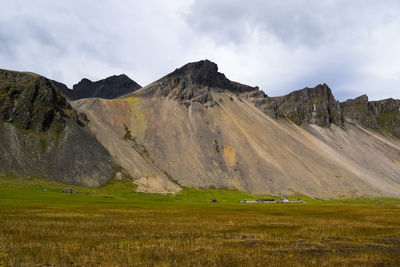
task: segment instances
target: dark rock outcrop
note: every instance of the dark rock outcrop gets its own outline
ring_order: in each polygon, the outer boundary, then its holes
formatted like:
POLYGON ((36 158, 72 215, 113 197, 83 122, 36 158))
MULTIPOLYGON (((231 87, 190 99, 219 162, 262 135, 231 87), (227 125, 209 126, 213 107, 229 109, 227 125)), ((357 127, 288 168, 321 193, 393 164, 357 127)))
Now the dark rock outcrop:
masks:
POLYGON ((31 74, 0 70, 0 116, 3 121, 11 123, 20 129, 29 130, 34 130, 42 132, 50 130, 57 132, 63 130, 67 119, 78 120, 77 114, 66 100, 47 78, 31 74))
POLYGON ((88 79, 82 79, 79 83, 74 85, 72 90, 70 89, 64 84, 54 81, 56 86, 67 96, 72 100, 78 100, 78 99, 95 97, 98 98, 113 99, 133 92, 141 88, 141 86, 127 76, 123 74, 117 76, 115 75, 99 81, 93 82, 88 79))
POLYGON ((366 127, 377 129, 377 124, 376 119, 372 112, 371 108, 369 106, 368 95, 363 95, 354 99, 350 99, 346 101, 341 103, 341 107, 345 118, 349 120, 357 122, 366 127))
POLYGON ((347 119, 360 124, 365 127, 377 130, 382 130, 387 132, 395 136, 400 138, 400 100, 391 99, 393 98, 377 101, 368 101, 368 97, 365 95, 359 97, 354 99, 350 99, 346 101, 341 103, 341 107, 344 115, 347 119))
POLYGON ((275 119, 287 119, 298 125, 309 124, 315 124, 323 127, 328 126, 332 123, 342 127, 344 122, 339 102, 335 98, 330 89, 325 83, 312 88, 305 88, 301 90, 295 91, 287 95, 279 97, 267 97, 262 91, 257 91, 249 92, 243 96, 255 104, 259 109, 269 116, 275 119))
POLYGON ((203 104, 208 103, 212 106, 218 103, 212 98, 211 90, 222 91, 226 90, 233 93, 237 94, 254 90, 257 88, 231 81, 225 77, 223 73, 218 72, 218 66, 214 63, 208 60, 203 60, 197 62, 189 63, 160 79, 149 86, 143 96, 147 96, 160 95, 165 96, 183 103, 187 106, 189 106, 191 102, 198 102, 203 104))
POLYGON ((55 87, 57 87, 61 93, 63 93, 67 98, 68 99, 72 100, 74 98, 74 94, 73 90, 69 89, 66 84, 53 80, 51 80, 51 81, 55 87))
POLYGON ((0 173, 12 172, 26 176, 36 176, 53 179, 60 182, 71 184, 94 186, 102 186, 111 179, 113 174, 112 159, 108 152, 88 130, 84 114, 78 114, 69 104, 63 96, 50 80, 35 74, 0 70, 0 173))

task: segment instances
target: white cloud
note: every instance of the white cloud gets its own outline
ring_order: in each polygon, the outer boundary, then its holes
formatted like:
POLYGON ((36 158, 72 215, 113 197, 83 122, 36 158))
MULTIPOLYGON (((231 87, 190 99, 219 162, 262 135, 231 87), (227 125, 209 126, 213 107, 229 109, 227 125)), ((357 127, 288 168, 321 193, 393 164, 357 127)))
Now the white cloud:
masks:
POLYGON ((229 62, 228 70, 235 79, 260 85, 269 95, 280 95, 292 90, 325 82, 329 84, 340 99, 357 96, 362 93, 367 93, 374 99, 392 96, 400 98, 398 74, 400 70, 400 52, 398 52, 400 37, 397 33, 400 31, 400 1, 362 1, 358 0, 348 1, 341 0, 333 1, 300 1, 296 0, 278 1, 273 0, 267 1, 256 0, 252 1, 224 0, 217 1, 205 0, 197 0, 192 7, 192 12, 187 16, 187 20, 197 34, 207 37, 215 43, 216 51, 224 51, 220 55, 221 62, 229 62), (386 87, 383 91, 379 84, 386 87), (240 69, 236 66, 247 66, 240 69), (225 59, 221 55, 227 55, 225 59))
POLYGON ((0 12, 0 39, 2 44, 0 52, 1 67, 34 71, 52 78, 64 81, 71 85, 84 77, 92 79, 99 79, 113 74, 126 73, 139 82, 145 84, 171 70, 172 65, 181 64, 179 57, 183 47, 182 34, 185 30, 186 26, 179 14, 188 6, 180 1, 167 1, 157 0, 145 1, 70 1, 10 1, 6 0, 0 12))
POLYGON ((142 85, 149 83, 188 62, 207 58, 216 62, 227 77, 240 82, 260 86, 269 95, 281 95, 292 90, 327 82, 340 100, 366 93, 373 99, 392 97, 400 98, 400 54, 397 49, 400 45, 400 2, 393 0, 382 1, 364 0, 306 0, 267 1, 257 0, 248 1, 240 0, 173 0, 169 1, 157 0, 142 1, 110 0, 61 1, 41 0, 34 1, 20 0, 3 0, 0 12, 0 68, 32 71, 65 82, 70 86, 84 77, 94 80, 121 73, 127 74, 142 85))

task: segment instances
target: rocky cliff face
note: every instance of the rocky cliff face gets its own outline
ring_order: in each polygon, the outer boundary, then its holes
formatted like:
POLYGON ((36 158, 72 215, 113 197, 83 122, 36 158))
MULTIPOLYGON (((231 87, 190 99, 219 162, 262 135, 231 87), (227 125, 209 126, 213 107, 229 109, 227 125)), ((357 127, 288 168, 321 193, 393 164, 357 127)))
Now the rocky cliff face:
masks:
POLYGON ((141 86, 132 80, 126 75, 122 74, 122 75, 115 76, 115 75, 99 81, 93 82, 87 79, 82 79, 79 83, 74 85, 72 90, 68 89, 66 85, 61 83, 55 82, 55 85, 67 96, 72 100, 78 100, 78 99, 94 97, 99 98, 111 99, 119 97, 123 95, 131 93, 141 88, 141 86))
POLYGON ((87 129, 85 114, 78 114, 70 105, 50 80, 35 74, 16 72, 4 70, 0 70, 0 172, 13 172, 25 175, 51 178, 61 182, 82 185, 98 186, 103 185, 112 178, 113 172, 111 163, 112 159, 108 152, 87 129))
POLYGON ((286 119, 298 125, 314 124, 316 125, 325 127, 334 124, 342 126, 344 122, 339 102, 335 98, 330 89, 325 83, 312 88, 305 88, 301 90, 295 91, 285 96, 277 97, 268 97, 260 93, 253 92, 245 96, 267 115, 275 119, 286 119))
POLYGON ((390 99, 383 100, 377 101, 368 101, 368 97, 364 95, 357 98, 348 100, 342 103, 341 104, 344 116, 348 119, 352 121, 360 124, 368 128, 385 131, 399 138, 400 138, 400 100, 390 99))

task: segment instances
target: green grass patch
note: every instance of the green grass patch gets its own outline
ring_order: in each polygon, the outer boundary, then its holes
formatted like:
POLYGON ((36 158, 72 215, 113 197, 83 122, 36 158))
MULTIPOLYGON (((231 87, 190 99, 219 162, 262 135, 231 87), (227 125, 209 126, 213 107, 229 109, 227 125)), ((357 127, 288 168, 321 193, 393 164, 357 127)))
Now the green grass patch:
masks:
MULTIPOLYGON (((8 201, 12 202, 37 200, 38 201, 52 201, 59 202, 63 204, 74 203, 95 203, 100 200, 102 204, 106 198, 109 203, 117 202, 124 205, 135 204, 142 202, 160 202, 180 205, 207 204, 212 198, 218 201, 212 205, 220 206, 225 204, 229 205, 233 204, 242 206, 251 204, 243 204, 239 201, 243 199, 254 200, 264 198, 272 198, 280 201, 281 196, 271 195, 255 195, 248 193, 230 189, 190 188, 185 188, 180 192, 176 194, 156 194, 135 192, 137 187, 132 177, 122 175, 120 180, 114 179, 104 186, 99 188, 95 188, 67 185, 50 180, 34 177, 28 177, 18 176, 11 173, 4 175, 0 175, 0 205, 8 201), (60 192, 65 188, 72 188, 78 193, 74 194, 66 194, 60 192)), ((400 199, 392 198, 373 198, 335 199, 327 200, 311 198, 302 194, 297 193, 289 196, 289 200, 301 199, 306 202, 305 204, 380 204, 400 204, 400 199)), ((253 204, 256 205, 281 205, 279 204, 253 204)), ((119 168, 115 167, 115 172, 121 172, 119 168)))
POLYGON ((130 130, 127 125, 124 124, 125 133, 123 139, 127 141, 134 141, 134 138, 133 138, 130 130))

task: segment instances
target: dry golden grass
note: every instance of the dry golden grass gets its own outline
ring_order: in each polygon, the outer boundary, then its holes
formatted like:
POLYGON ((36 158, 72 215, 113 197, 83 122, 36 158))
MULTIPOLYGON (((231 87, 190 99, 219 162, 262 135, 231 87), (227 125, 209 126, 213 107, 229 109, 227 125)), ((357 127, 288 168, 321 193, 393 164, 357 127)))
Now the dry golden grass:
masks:
MULTIPOLYGON (((7 188, 0 185, 0 266, 208 266, 322 266, 341 265, 376 266, 400 266, 400 205, 394 204, 354 203, 350 204, 329 202, 298 204, 244 204, 229 202, 210 203, 133 193, 131 197, 117 197, 117 193, 107 197, 87 193, 65 194, 50 190, 7 188)), ((197 199, 200 193, 191 193, 197 199)))
POLYGON ((98 205, 85 207, 0 206, 0 265, 11 266, 29 266, 47 264, 59 266, 133 266, 137 265, 150 266, 158 265, 173 266, 217 266, 314 265, 319 266, 336 264, 363 265, 400 265, 400 208, 396 206, 346 205, 328 205, 318 204, 290 206, 279 205, 222 207, 213 207, 209 204, 192 208, 173 205, 157 208, 152 205, 148 207, 132 207, 126 206, 122 208, 98 205))

